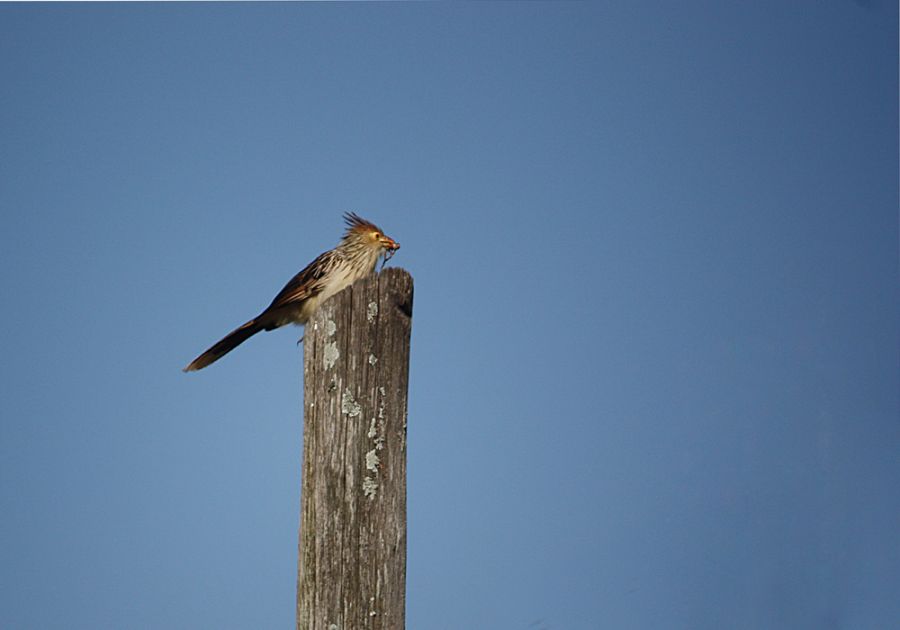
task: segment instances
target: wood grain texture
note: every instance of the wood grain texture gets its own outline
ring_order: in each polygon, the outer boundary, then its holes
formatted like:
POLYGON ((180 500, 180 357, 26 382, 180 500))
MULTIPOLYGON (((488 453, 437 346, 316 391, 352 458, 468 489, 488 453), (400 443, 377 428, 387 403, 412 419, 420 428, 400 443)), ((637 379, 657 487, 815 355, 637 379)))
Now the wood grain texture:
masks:
POLYGON ((304 335, 304 434, 297 604, 297 630, 395 630, 404 628, 406 556, 406 435, 408 372, 413 288, 412 277, 402 269, 390 268, 359 281, 326 301, 306 324, 304 335))

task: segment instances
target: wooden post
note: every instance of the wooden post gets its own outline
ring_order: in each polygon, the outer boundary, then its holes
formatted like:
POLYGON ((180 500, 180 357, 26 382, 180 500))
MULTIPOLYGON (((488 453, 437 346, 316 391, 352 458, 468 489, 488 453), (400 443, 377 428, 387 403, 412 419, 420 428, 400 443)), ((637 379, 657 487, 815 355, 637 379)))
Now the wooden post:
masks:
POLYGON ((406 523, 406 431, 408 372, 413 286, 412 277, 402 269, 390 268, 361 280, 323 303, 304 329, 304 436, 297 600, 297 630, 399 630, 405 626, 406 523))

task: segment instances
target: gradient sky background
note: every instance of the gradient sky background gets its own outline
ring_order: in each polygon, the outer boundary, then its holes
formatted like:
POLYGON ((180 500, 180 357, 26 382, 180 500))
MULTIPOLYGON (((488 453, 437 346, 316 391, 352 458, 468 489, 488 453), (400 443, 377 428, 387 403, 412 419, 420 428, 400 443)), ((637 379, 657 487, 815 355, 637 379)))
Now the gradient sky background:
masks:
POLYGON ((287 279, 341 236, 340 213, 352 209, 380 224, 404 246, 393 261, 415 277, 409 425, 408 627, 412 629, 884 629, 900 620, 900 406, 898 244, 897 5, 888 1, 609 3, 0 5, 0 278, 3 294, 0 376, 0 628, 292 628, 294 616, 301 437, 301 358, 297 328, 258 336, 209 370, 187 376, 179 369, 202 350, 267 304, 287 279))

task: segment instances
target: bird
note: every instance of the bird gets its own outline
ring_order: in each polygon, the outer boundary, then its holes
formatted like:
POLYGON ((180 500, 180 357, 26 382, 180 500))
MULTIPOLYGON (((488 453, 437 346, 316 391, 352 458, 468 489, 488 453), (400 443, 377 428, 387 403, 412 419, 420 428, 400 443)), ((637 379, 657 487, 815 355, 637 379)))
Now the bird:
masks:
POLYGON ((383 258, 385 262, 400 248, 399 244, 387 235, 376 225, 352 212, 342 215, 347 227, 337 247, 321 254, 292 278, 275 297, 269 306, 257 316, 235 329, 183 368, 184 373, 206 368, 258 332, 272 330, 288 324, 304 325, 322 302, 359 279, 373 272, 379 259, 383 258))

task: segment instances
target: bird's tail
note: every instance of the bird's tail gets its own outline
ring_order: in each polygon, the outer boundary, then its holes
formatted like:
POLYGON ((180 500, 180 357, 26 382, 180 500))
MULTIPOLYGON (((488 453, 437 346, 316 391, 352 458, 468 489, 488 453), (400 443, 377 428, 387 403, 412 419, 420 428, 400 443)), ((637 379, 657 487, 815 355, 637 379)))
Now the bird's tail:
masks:
POLYGON ((205 367, 216 361, 255 334, 264 329, 258 322, 259 317, 247 322, 227 335, 195 359, 187 366, 182 370, 186 372, 199 370, 205 367))

